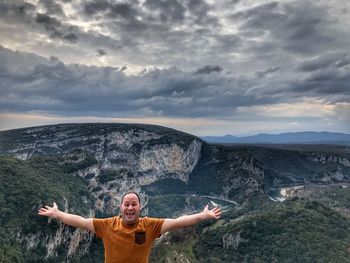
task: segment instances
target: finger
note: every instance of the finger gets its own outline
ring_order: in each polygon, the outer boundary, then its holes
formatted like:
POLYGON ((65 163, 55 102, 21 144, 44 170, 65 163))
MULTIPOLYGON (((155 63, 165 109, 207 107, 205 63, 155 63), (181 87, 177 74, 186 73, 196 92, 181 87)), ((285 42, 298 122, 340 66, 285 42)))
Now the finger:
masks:
POLYGON ((57 205, 56 202, 53 202, 53 207, 56 207, 57 209, 57 205))
POLYGON ((215 210, 217 211, 213 211, 214 216, 216 217, 220 217, 222 212, 220 211, 222 210, 215 210))
POLYGON ((217 209, 212 209, 214 210, 210 210, 214 213, 217 213, 221 211, 217 209))
POLYGON ((218 219, 222 216, 219 214, 215 214, 214 217, 216 219, 218 219))
POLYGON ((46 209, 50 209, 51 207, 46 205, 45 207, 46 209))
POLYGON ((216 214, 221 214, 222 213, 221 210, 217 210, 213 212, 216 214))
POLYGON ((46 213, 46 211, 40 210, 38 212, 39 215, 42 215, 46 213))

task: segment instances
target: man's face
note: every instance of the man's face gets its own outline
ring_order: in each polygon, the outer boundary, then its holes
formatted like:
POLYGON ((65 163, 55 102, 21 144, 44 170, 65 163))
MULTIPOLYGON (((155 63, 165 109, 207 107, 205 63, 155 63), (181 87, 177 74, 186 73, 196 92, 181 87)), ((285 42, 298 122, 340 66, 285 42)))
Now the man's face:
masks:
POLYGON ((139 202, 138 198, 135 194, 131 193, 126 195, 125 195, 120 206, 121 213, 123 220, 126 224, 132 224, 136 222, 140 216, 141 206, 139 202))

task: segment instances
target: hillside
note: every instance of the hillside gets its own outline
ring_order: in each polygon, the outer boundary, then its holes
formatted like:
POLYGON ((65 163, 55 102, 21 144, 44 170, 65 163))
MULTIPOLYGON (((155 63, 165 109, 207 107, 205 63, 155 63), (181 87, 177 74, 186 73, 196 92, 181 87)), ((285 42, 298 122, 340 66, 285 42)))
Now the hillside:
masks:
MULTIPOLYGON (((173 217, 202 210, 206 203, 221 206, 224 211, 223 218, 216 223, 210 222, 162 236, 153 251, 151 262, 205 262, 205 252, 219 250, 223 258, 215 257, 209 262, 241 262, 242 258, 253 259, 270 262, 272 248, 262 242, 243 244, 238 250, 226 247, 222 244, 224 233, 247 233, 245 239, 253 240, 252 235, 266 232, 269 242, 281 242, 286 238, 269 227, 270 216, 276 218, 272 225, 280 225, 281 232, 289 233, 296 226, 290 221, 290 229, 283 222, 283 214, 288 210, 304 214, 305 219, 314 214, 313 223, 334 219, 342 231, 348 231, 349 209, 347 203, 350 197, 350 153, 343 148, 327 147, 310 148, 302 145, 279 147, 244 145, 222 145, 208 144, 194 136, 164 127, 132 124, 67 124, 36 127, 0 132, 0 243, 2 262, 101 262, 103 257, 101 242, 88 233, 36 216, 39 206, 56 201, 63 210, 91 217, 104 217, 117 214, 120 196, 126 191, 132 189, 140 192, 143 206, 142 215, 173 217), (256 221, 267 223, 266 228, 252 230, 250 223, 256 221), (294 197, 307 198, 303 200, 287 200, 294 197), (285 203, 273 201, 278 199, 286 199, 285 203), (208 238, 211 232, 216 238, 208 238)), ((343 246, 348 242, 348 235, 338 235, 336 241, 332 239, 333 223, 320 225, 321 234, 316 232, 320 229, 309 227, 306 220, 306 225, 301 227, 305 234, 302 240, 287 245, 292 250, 299 249, 300 242, 310 242, 310 249, 321 249, 330 242, 343 246)), ((319 253, 322 258, 347 260, 346 255, 335 257, 327 247, 324 253, 319 253)), ((302 260, 295 255, 289 254, 291 259, 302 260)), ((279 255, 281 263, 285 259, 279 255)), ((305 258, 311 256, 305 252, 305 258)), ((234 236, 227 238, 234 240, 234 236)))
MULTIPOLYGON (((66 254, 61 251, 67 251, 70 244, 79 241, 74 239, 74 233, 81 233, 84 239, 90 240, 91 236, 86 232, 73 229, 59 224, 53 220, 48 227, 46 218, 38 217, 37 214, 38 209, 47 203, 51 204, 54 200, 64 210, 74 212, 82 215, 89 216, 95 200, 82 179, 78 177, 72 177, 65 171, 65 167, 58 164, 57 159, 50 157, 44 157, 38 156, 32 158, 28 161, 19 160, 12 157, 1 156, 0 159, 0 233, 0 255, 2 255, 0 262, 44 262, 47 256, 49 256, 49 261, 54 262, 64 261, 66 254), (64 240, 63 236, 57 238, 56 233, 63 230, 73 234, 68 240, 64 240), (49 243, 56 244, 57 254, 47 250, 45 246, 44 240, 49 243)), ((86 242, 82 241, 76 254, 82 254, 86 248, 86 242)))
POLYGON ((312 202, 303 200, 293 199, 266 211, 264 211, 247 216, 237 222, 228 222, 223 225, 207 231, 200 237, 198 242, 195 247, 195 251, 199 258, 199 262, 350 262, 350 258, 347 251, 350 247, 350 221, 341 216, 334 211, 316 202, 312 202), (205 256, 207 251, 211 251, 210 255, 205 256))

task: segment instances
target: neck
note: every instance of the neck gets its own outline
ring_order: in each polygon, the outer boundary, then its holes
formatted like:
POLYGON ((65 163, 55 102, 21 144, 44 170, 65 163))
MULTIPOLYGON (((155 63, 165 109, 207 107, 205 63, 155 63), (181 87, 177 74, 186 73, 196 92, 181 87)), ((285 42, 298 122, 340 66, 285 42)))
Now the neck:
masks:
POLYGON ((139 220, 139 219, 138 217, 135 221, 129 222, 125 221, 122 217, 122 222, 123 226, 128 227, 129 227, 129 228, 134 226, 138 224, 139 220))

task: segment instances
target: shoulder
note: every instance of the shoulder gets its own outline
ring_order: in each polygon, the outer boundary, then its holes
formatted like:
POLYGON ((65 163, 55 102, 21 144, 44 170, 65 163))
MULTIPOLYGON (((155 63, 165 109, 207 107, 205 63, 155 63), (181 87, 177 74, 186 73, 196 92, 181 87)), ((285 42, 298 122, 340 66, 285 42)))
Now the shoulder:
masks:
POLYGON ((143 217, 145 218, 142 218, 143 224, 146 230, 151 232, 153 237, 154 238, 159 238, 161 234, 161 230, 165 219, 159 218, 143 217))
POLYGON ((100 218, 93 218, 93 220, 97 220, 112 221, 120 221, 121 219, 121 217, 119 216, 112 216, 114 217, 100 218))
POLYGON ((160 218, 146 217, 148 216, 140 218, 141 221, 146 227, 154 225, 161 224, 164 222, 164 219, 160 218))
POLYGON ((145 216, 146 217, 141 217, 140 219, 145 222, 150 222, 161 219, 162 218, 157 218, 145 216))
POLYGON ((94 218, 93 221, 93 225, 96 236, 102 239, 106 232, 108 232, 110 229, 115 228, 116 225, 120 224, 120 219, 117 218, 119 217, 112 217, 108 218, 94 218))
POLYGON ((107 225, 111 224, 112 225, 117 224, 122 221, 121 220, 119 216, 113 216, 115 217, 103 218, 94 218, 93 221, 94 224, 102 224, 107 225))

